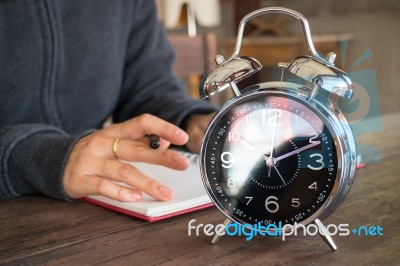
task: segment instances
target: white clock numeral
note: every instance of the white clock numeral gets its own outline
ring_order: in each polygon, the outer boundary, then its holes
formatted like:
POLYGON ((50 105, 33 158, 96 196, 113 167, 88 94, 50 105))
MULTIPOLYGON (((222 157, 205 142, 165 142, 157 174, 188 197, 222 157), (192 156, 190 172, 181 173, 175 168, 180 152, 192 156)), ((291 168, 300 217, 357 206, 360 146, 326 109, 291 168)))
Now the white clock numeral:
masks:
POLYGON ((222 167, 227 168, 231 168, 233 166, 234 162, 234 158, 232 153, 228 152, 223 152, 221 155, 222 167))
POLYGON ((246 196, 245 195, 245 199, 249 199, 248 200, 246 204, 246 205, 250 205, 249 204, 253 198, 254 197, 246 196))
POLYGON ((239 209, 236 209, 235 213, 239 216, 243 216, 244 212, 239 209))
POLYGON ((278 119, 278 118, 282 116, 282 111, 278 109, 267 110, 268 113, 273 113, 273 116, 268 119, 267 121, 267 125, 270 126, 282 126, 282 124, 281 123, 277 123, 278 119))
POLYGON ((296 208, 300 206, 300 203, 299 198, 292 198, 292 207, 296 207, 296 208))
POLYGON ((228 178, 228 184, 227 182, 228 187, 236 187, 236 180, 233 178, 228 178))
POLYGON ((221 138, 223 136, 226 130, 224 128, 220 128, 218 132, 218 134, 221 138))
POLYGON ((316 133, 311 133, 310 136, 309 143, 312 144, 319 142, 320 141, 315 140, 318 136, 318 134, 316 133))
POLYGON ((238 141, 240 137, 239 132, 233 131, 231 132, 229 132, 228 135, 228 140, 229 142, 234 141, 238 141))
POLYGON ((309 164, 307 165, 308 167, 309 168, 313 170, 320 170, 325 166, 323 160, 323 155, 318 153, 314 153, 309 155, 310 158, 316 157, 319 158, 314 161, 317 163, 319 163, 319 166, 314 167, 309 164))
POLYGON ((265 202, 265 206, 268 212, 269 211, 271 213, 275 213, 279 210, 279 206, 278 201, 277 203, 278 198, 274 196, 268 196, 265 202))
POLYGON ((313 182, 309 187, 308 185, 308 188, 313 190, 317 191, 318 187, 317 186, 317 182, 313 182))
POLYGON ((325 194, 321 193, 320 194, 318 197, 318 200, 322 202, 325 198, 325 194))

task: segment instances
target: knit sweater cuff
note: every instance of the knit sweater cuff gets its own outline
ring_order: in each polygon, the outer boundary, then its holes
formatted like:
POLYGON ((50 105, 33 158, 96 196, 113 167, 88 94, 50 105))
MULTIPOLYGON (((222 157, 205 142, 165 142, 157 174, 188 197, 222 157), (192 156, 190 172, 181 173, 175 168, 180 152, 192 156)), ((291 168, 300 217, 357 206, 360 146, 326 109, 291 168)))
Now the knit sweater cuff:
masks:
POLYGON ((13 198, 23 194, 41 193, 57 199, 67 200, 71 200, 64 192, 62 179, 65 166, 69 155, 75 143, 83 136, 89 133, 88 131, 78 135, 69 136, 59 129, 54 127, 45 125, 32 127, 27 125, 25 126, 20 126, 18 132, 24 132, 12 140, 2 156, 3 165, 1 182, 5 182, 2 187, 7 188, 3 192, 1 198, 13 198))

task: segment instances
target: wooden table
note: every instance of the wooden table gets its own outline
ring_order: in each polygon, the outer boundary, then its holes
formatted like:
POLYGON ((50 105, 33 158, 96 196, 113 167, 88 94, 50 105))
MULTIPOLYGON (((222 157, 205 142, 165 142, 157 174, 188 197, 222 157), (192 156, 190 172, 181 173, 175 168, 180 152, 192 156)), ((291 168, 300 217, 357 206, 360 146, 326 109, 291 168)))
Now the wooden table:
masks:
POLYGON ((223 222, 224 218, 214 207, 209 209, 154 223, 148 223, 78 201, 71 203, 59 201, 40 196, 26 196, 13 200, 0 202, 1 229, 0 234, 0 264, 31 265, 47 264, 54 265, 86 265, 90 264, 133 265, 163 264, 178 265, 218 264, 223 265, 233 264, 298 265, 363 265, 367 264, 388 265, 400 265, 400 236, 398 227, 400 218, 399 189, 400 181, 400 113, 383 116, 383 131, 366 135, 359 138, 359 143, 368 143, 380 149, 382 157, 380 163, 367 165, 367 168, 358 171, 356 181, 348 197, 335 213, 327 219, 325 223, 348 223, 351 227, 380 225, 383 229, 384 236, 358 236, 354 235, 333 237, 339 249, 333 253, 318 236, 303 236, 291 237, 284 242, 279 238, 258 237, 248 242, 242 237, 223 237, 216 246, 210 244, 211 238, 202 234, 198 236, 188 236, 188 222, 192 219, 196 219, 196 223, 208 223, 217 224, 223 222))

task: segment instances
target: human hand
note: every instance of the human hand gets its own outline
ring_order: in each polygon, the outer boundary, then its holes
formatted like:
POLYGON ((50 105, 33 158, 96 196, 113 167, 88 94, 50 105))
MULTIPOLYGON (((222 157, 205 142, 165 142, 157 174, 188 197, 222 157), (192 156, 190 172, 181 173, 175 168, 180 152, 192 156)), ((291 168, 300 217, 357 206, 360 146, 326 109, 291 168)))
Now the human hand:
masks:
POLYGON ((90 195, 100 195, 120 201, 137 201, 141 199, 143 192, 159 200, 166 201, 173 197, 173 191, 155 180, 147 176, 131 165, 118 160, 133 162, 143 162, 162 165, 173 169, 184 170, 189 166, 189 160, 175 151, 167 150, 168 146, 172 143, 176 145, 184 145, 188 140, 188 136, 185 132, 174 125, 149 114, 145 114, 119 124, 115 124, 84 137, 75 144, 70 154, 64 171, 63 182, 64 189, 67 195, 72 198, 78 198, 90 195), (160 136, 160 149, 150 149, 149 140, 144 136, 154 134, 160 136), (116 147, 118 159, 113 155, 113 146, 117 138, 121 138, 116 147), (124 182, 133 188, 128 188, 117 184, 112 181, 124 182))
POLYGON ((206 130, 208 126, 215 114, 214 112, 206 115, 199 114, 193 115, 188 118, 186 125, 186 131, 189 135, 189 139, 186 146, 191 151, 197 153, 199 153, 204 135, 206 130))

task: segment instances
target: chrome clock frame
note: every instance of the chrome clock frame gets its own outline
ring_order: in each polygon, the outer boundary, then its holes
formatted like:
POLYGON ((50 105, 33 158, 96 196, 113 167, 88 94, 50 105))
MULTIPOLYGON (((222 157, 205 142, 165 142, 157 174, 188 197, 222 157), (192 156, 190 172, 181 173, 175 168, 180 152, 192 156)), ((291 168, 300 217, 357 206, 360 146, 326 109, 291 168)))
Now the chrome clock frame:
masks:
MULTIPOLYGON (((315 223, 321 230, 325 230, 320 220, 325 218, 337 208, 347 195, 354 180, 356 169, 356 145, 352 131, 346 119, 339 109, 325 94, 333 94, 350 99, 353 92, 352 82, 346 73, 335 67, 334 62, 337 55, 333 52, 323 57, 318 53, 314 47, 308 23, 303 15, 293 10, 280 7, 270 7, 257 10, 245 16, 240 22, 234 51, 230 58, 226 61, 222 55, 217 55, 215 59, 218 66, 201 80, 200 87, 200 97, 204 99, 230 87, 235 97, 225 104, 211 122, 206 132, 201 151, 200 165, 203 182, 210 197, 223 214, 228 218, 225 222, 225 226, 232 221, 243 223, 243 221, 237 219, 224 209, 212 192, 205 169, 206 165, 205 153, 210 135, 217 123, 232 107, 254 95, 274 94, 289 95, 295 98, 312 110, 321 118, 331 133, 335 143, 338 161, 337 174, 334 186, 328 198, 324 203, 313 215, 301 222, 301 224, 315 223), (307 46, 311 56, 300 56, 288 63, 278 63, 278 67, 285 71, 289 71, 305 82, 293 83, 281 81, 261 83, 249 87, 241 92, 236 83, 254 74, 262 68, 261 64, 254 58, 239 55, 245 25, 250 19, 266 13, 279 13, 289 15, 301 21, 307 46)), ((328 234, 320 234, 333 251, 337 248, 328 234)), ((214 244, 218 241, 219 235, 212 240, 214 244)))

